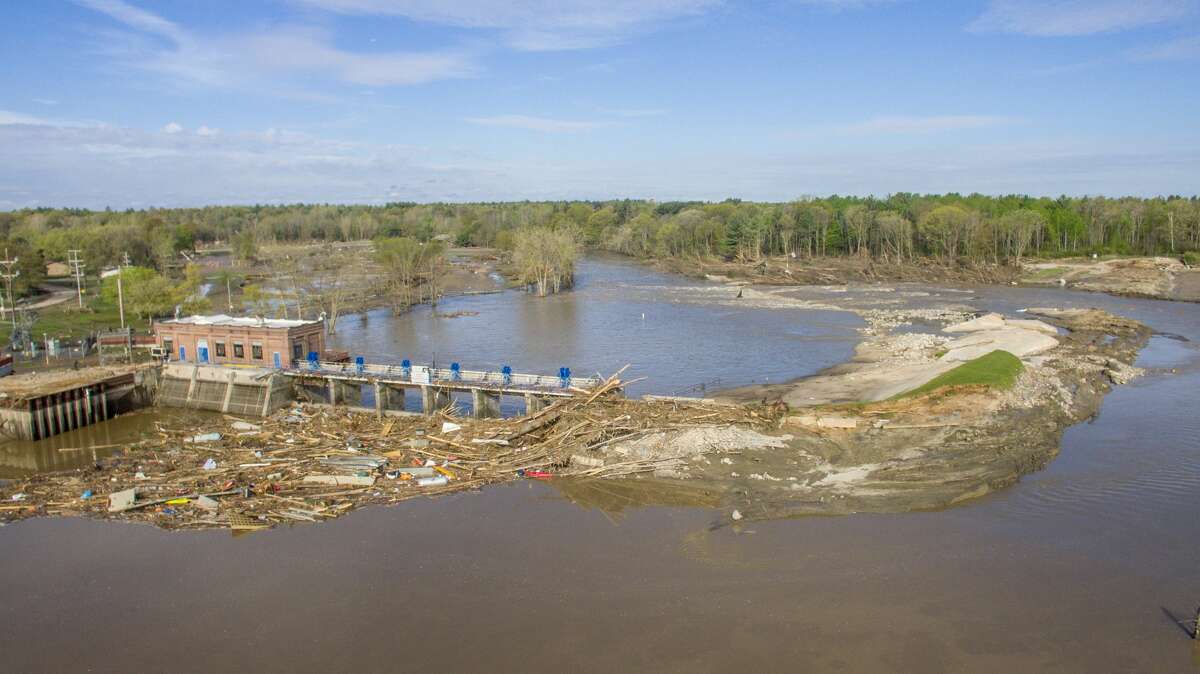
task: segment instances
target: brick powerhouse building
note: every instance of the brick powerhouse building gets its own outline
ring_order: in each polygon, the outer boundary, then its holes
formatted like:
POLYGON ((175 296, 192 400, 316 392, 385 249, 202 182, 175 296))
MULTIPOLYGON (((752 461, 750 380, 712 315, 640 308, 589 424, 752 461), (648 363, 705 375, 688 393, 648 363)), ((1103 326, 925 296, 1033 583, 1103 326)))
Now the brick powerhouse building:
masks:
POLYGON ((159 321, 154 324, 155 340, 171 360, 195 362, 228 363, 273 367, 291 367, 303 364, 309 352, 323 353, 325 349, 325 333, 323 320, 306 321, 231 317, 227 315, 196 316, 159 321))

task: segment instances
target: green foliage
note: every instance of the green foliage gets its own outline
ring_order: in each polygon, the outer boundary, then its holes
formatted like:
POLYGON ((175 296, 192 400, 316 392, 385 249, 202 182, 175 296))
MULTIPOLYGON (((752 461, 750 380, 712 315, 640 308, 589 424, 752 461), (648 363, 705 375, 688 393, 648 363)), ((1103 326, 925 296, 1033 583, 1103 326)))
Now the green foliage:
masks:
POLYGON ((799 257, 861 255, 900 261, 925 256, 996 261, 1021 256, 1055 257, 1091 254, 1171 254, 1200 249, 1200 198, 1036 198, 1019 195, 927 195, 899 193, 882 198, 829 196, 785 203, 632 201, 435 204, 241 206, 113 212, 70 209, 37 209, 0 213, 0 235, 10 247, 24 246, 23 262, 38 254, 47 261, 65 261, 68 249, 80 249, 92 273, 118 263, 127 252, 135 265, 166 271, 175 269, 181 250, 228 241, 239 259, 252 260, 260 243, 290 241, 333 241, 410 238, 423 243, 445 234, 458 245, 512 247, 516 230, 527 228, 570 230, 581 244, 640 257, 723 256, 754 260, 766 255, 795 254, 799 257))
MULTIPOLYGON (((152 269, 143 267, 128 267, 122 269, 120 276, 126 311, 141 319, 172 314, 177 301, 179 289, 167 279, 152 269)), ((104 279, 101 288, 101 296, 104 302, 115 306, 118 301, 117 275, 104 279)))
POLYGON ((243 261, 253 261, 256 257, 258 250, 258 244, 252 229, 246 229, 236 235, 233 240, 233 251, 236 258, 243 261))
POLYGON ((1183 256, 1183 262, 1188 265, 1194 267, 1200 266, 1200 251, 1188 251, 1183 256))
POLYGON ((208 313, 213 309, 210 298, 199 296, 198 292, 205 279, 202 268, 193 264, 187 267, 182 281, 175 283, 151 268, 134 266, 122 268, 119 275, 110 276, 102 281, 100 294, 101 301, 107 305, 117 306, 119 300, 117 282, 119 276, 126 311, 140 319, 171 315, 177 305, 183 313, 208 313))
POLYGON ((578 255, 578 245, 573 233, 565 229, 553 230, 546 228, 526 228, 516 232, 514 240, 513 261, 523 283, 534 289, 539 296, 560 292, 565 287, 573 285, 575 261, 578 255))
POLYGON ((1024 368, 1020 360, 1011 353, 1001 350, 995 350, 985 355, 965 363, 936 377, 922 386, 896 396, 892 399, 898 399, 922 395, 948 386, 969 386, 976 385, 1005 390, 1012 387, 1024 368))
POLYGON ((434 240, 424 244, 410 237, 380 238, 374 241, 374 255, 376 260, 386 271, 394 311, 399 311, 414 303, 414 292, 416 301, 420 300, 420 291, 423 286, 428 287, 431 299, 436 299, 436 284, 440 269, 445 262, 445 244, 434 240))
POLYGON ((252 314, 259 316, 265 316, 269 314, 270 306, 270 296, 259 284, 246 284, 243 289, 243 300, 249 307, 252 314))
MULTIPOLYGON (((3 251, 6 255, 6 259, 16 259, 17 263, 13 266, 18 275, 12 280, 12 292, 18 298, 28 296, 45 280, 45 260, 42 253, 23 240, 10 240, 2 244, 3 251)), ((0 286, 0 290, 5 294, 6 303, 8 289, 0 286)))

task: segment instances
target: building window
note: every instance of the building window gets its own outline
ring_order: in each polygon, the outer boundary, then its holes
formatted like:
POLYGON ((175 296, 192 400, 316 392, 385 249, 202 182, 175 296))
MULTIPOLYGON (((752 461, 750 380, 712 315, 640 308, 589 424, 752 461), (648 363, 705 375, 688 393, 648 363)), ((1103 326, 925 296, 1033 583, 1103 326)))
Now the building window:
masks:
POLYGON ((244 347, 242 343, 235 342, 233 345, 233 352, 235 358, 244 358, 244 347))
POLYGON ((226 347, 225 343, 221 342, 215 342, 215 355, 218 357, 226 357, 226 347))
POLYGON ((252 344, 252 358, 255 360, 263 360, 263 349, 261 344, 252 344))
POLYGON ((164 352, 170 356, 173 352, 173 340, 169 338, 164 338, 162 343, 164 352))
POLYGON ((305 356, 303 343, 298 340, 293 342, 292 347, 292 355, 294 361, 303 361, 305 356))

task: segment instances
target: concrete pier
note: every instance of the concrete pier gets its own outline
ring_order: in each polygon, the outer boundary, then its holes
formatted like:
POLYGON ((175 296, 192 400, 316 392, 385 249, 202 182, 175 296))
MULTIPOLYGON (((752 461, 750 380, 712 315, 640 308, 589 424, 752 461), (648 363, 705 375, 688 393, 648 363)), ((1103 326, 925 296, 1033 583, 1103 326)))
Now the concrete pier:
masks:
POLYGON ((482 389, 472 389, 472 396, 473 416, 476 418, 493 418, 501 416, 500 408, 501 394, 492 392, 482 389))
POLYGON ((546 399, 533 393, 525 393, 524 398, 526 405, 526 414, 533 414, 542 410, 546 405, 546 399))
POLYGON ((0 386, 0 430, 9 437, 28 440, 39 440, 104 421, 120 413, 146 405, 152 401, 158 378, 156 368, 101 368, 43 374, 6 378, 0 386))
POLYGON ((448 391, 429 385, 423 385, 421 388, 422 410, 427 414, 433 414, 440 410, 443 410, 453 402, 452 397, 448 391))

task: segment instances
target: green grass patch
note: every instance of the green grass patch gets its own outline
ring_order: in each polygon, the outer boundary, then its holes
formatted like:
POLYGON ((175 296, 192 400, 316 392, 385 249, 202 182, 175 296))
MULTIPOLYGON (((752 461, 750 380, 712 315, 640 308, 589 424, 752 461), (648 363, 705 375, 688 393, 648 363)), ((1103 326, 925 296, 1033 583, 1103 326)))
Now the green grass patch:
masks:
MULTIPOLYGON (((115 329, 120 327, 120 319, 118 307, 114 304, 105 302, 97 298, 90 301, 83 309, 79 308, 74 298, 67 302, 38 310, 37 318, 32 327, 32 337, 37 340, 41 340, 44 334, 53 337, 72 340, 84 337, 98 330, 115 329)), ((12 327, 11 322, 2 322, 0 326, 0 343, 9 343, 12 327)), ((126 317, 128 323, 138 323, 137 327, 145 327, 146 321, 135 321, 134 317, 127 312, 126 317)))
POLYGON ((1183 256, 1183 261, 1190 266, 1197 267, 1195 266, 1200 266, 1200 251, 1188 251, 1183 256))
POLYGON ((1012 387, 1023 369, 1023 365, 1019 359, 1007 351, 995 350, 985 355, 962 364, 936 377, 920 387, 894 396, 893 400, 923 395, 941 388, 955 386, 983 386, 999 389, 1007 389, 1012 387))
POLYGON ((1024 279, 1030 281, 1040 281, 1056 279, 1062 277, 1069 270, 1064 267, 1049 267, 1036 269, 1024 275, 1024 279))

